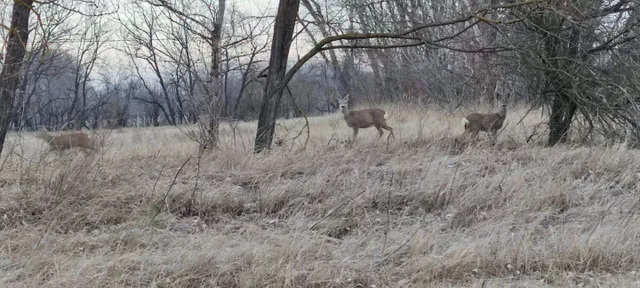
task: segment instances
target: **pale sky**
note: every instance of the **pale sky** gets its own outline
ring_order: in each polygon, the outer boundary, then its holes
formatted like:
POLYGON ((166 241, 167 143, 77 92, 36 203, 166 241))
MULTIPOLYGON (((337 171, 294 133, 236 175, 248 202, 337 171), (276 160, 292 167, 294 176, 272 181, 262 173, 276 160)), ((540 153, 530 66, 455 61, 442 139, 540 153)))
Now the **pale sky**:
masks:
MULTIPOLYGON (((274 17, 277 11, 279 0, 227 0, 227 14, 224 16, 228 18, 231 7, 235 6, 237 10, 247 15, 258 16, 269 16, 274 17)), ((109 49, 102 54, 109 60, 108 65, 124 66, 130 61, 129 58, 114 49, 109 49)), ((302 33, 297 41, 293 43, 290 52, 290 61, 297 59, 298 54, 307 52, 310 48, 306 43, 306 34, 302 33)), ((113 68, 109 69, 109 67, 101 67, 98 72, 112 74, 117 73, 113 68)), ((116 0, 121 3, 126 4, 136 0, 116 0)), ((119 13, 127 13, 127 9, 123 9, 121 8, 119 13)), ((270 35, 273 30, 272 24, 268 31, 270 35)), ((268 54, 261 56, 268 61, 268 54)), ((301 6, 301 13, 305 13, 303 7, 301 6)), ((214 5, 218 1, 210 0, 214 5)), ((266 47, 268 52, 270 45, 266 47)), ((115 35, 114 37, 118 38, 119 36, 115 35)))
MULTIPOLYGON (((245 15, 260 16, 275 16, 279 0, 227 0, 227 11, 234 7, 245 15)), ((102 67, 97 67, 95 72, 112 74, 117 72, 117 66, 123 66, 127 64, 129 60, 125 55, 112 48, 105 48, 101 55, 104 60, 106 65, 102 67)), ((292 45, 290 53, 290 61, 297 59, 298 55, 305 53, 309 50, 308 39, 305 33, 301 33, 292 45)), ((120 27, 118 22, 114 20, 110 28, 112 31, 111 40, 108 46, 115 47, 123 44, 121 37, 117 31, 120 27)), ((131 9, 126 9, 134 0, 104 0, 113 3, 119 3, 120 8, 118 14, 121 15, 127 15, 131 9)), ((11 8, 7 1, 0 5, 0 19, 5 19, 2 23, 8 25, 11 8)), ((78 44, 73 39, 62 44, 66 49, 78 48, 78 44)), ((76 15, 66 21, 78 21, 82 16, 76 15)), ((303 17, 306 13, 305 8, 301 4, 300 11, 303 17)), ((268 33, 272 33, 274 27, 270 26, 268 33)), ((211 2, 215 5, 218 2, 214 0, 206 0, 211 2)), ((5 31, 1 31, 0 36, 4 36, 5 31)), ((117 17, 109 17, 113 20, 117 17)), ((194 0, 198 2, 204 0, 194 0)), ((268 54, 262 57, 268 57, 268 54)), ((228 17, 229 13, 224 16, 228 17)), ((270 46, 268 46, 267 51, 269 50, 270 46)), ((66 2, 71 3, 72 1, 66 2)))

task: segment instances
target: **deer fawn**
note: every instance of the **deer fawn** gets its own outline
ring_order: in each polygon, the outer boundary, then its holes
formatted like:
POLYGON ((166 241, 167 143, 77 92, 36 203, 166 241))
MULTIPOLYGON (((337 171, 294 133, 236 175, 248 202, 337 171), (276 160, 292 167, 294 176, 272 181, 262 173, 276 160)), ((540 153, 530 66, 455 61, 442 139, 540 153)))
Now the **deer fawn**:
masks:
POLYGON ((496 113, 486 114, 476 113, 472 113, 463 118, 462 122, 466 131, 460 136, 471 134, 474 139, 477 135, 479 131, 488 132, 492 144, 495 144, 497 137, 497 131, 502 128, 505 119, 507 114, 506 101, 510 96, 508 93, 506 98, 504 98, 499 94, 497 92, 496 97, 500 104, 500 110, 496 113))
POLYGON ((88 151, 95 151, 93 144, 85 132, 75 132, 70 134, 55 136, 53 136, 44 131, 40 131, 34 136, 47 142, 50 146, 50 150, 61 151, 74 148, 80 148, 83 153, 88 154, 88 151))
POLYGON ((388 130, 390 133, 387 138, 387 145, 389 141, 389 137, 394 136, 393 129, 385 123, 388 118, 388 114, 383 110, 374 108, 375 109, 369 109, 352 111, 348 109, 348 105, 349 93, 345 97, 338 100, 341 111, 348 126, 353 129, 353 136, 352 143, 355 142, 359 128, 368 128, 373 126, 379 131, 379 138, 381 138, 384 134, 382 129, 388 130))

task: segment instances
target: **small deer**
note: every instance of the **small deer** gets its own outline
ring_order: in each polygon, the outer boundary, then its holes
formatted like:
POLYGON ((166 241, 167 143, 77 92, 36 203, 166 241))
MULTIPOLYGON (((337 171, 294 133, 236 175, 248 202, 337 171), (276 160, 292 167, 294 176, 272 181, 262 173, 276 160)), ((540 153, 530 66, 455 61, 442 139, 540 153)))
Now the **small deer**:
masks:
POLYGON ((382 129, 388 130, 390 133, 387 138, 387 145, 389 141, 389 137, 393 136, 395 138, 392 128, 385 123, 388 118, 388 114, 383 110, 377 108, 352 111, 348 109, 349 93, 345 97, 338 100, 341 111, 348 126, 353 129, 353 136, 352 143, 354 143, 360 128, 368 128, 373 126, 379 131, 379 138, 381 138, 384 133, 382 129))
POLYGON ((497 137, 497 131, 502 128, 505 119, 507 114, 506 101, 510 96, 508 93, 506 98, 502 97, 499 93, 496 93, 496 97, 500 105, 500 110, 496 113, 487 114, 477 113, 472 113, 463 118, 462 122, 466 131, 461 136, 471 134, 474 139, 477 135, 479 131, 488 132, 492 144, 495 144, 497 137))
POLYGON ((41 139, 47 142, 50 147, 49 151, 61 151, 74 148, 80 148, 83 153, 88 154, 88 151, 96 151, 91 141, 85 132, 76 132, 64 135, 53 136, 44 131, 39 131, 35 136, 36 138, 41 139))

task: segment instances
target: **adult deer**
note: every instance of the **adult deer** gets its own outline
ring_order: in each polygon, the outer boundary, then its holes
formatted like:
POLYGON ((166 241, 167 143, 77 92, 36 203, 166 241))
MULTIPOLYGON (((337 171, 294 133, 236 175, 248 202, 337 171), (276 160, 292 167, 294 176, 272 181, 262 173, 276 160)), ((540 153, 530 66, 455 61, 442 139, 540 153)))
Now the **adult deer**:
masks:
POLYGON ((369 109, 351 111, 348 107, 349 93, 342 98, 338 100, 341 111, 348 126, 353 129, 353 136, 352 143, 354 143, 358 133, 358 130, 374 126, 379 131, 379 138, 381 138, 384 133, 382 129, 388 130, 390 133, 387 138, 387 144, 389 143, 389 139, 392 135, 395 138, 392 128, 385 123, 388 118, 388 114, 384 110, 375 108, 369 109))
POLYGON ((480 131, 488 133, 492 144, 495 144, 497 137, 497 131, 502 128, 507 113, 506 103, 510 96, 509 92, 506 97, 502 97, 502 95, 496 92, 496 98, 498 101, 501 109, 496 113, 485 114, 479 113, 472 113, 463 118, 462 122, 466 131, 460 136, 471 135, 474 139, 480 131))
POLYGON ((63 135, 53 136, 44 131, 39 131, 35 136, 35 137, 43 140, 49 144, 50 150, 57 151, 61 151, 74 148, 80 148, 83 153, 88 154, 88 151, 94 151, 95 149, 92 142, 89 138, 86 133, 82 132, 74 132, 69 134, 63 135))

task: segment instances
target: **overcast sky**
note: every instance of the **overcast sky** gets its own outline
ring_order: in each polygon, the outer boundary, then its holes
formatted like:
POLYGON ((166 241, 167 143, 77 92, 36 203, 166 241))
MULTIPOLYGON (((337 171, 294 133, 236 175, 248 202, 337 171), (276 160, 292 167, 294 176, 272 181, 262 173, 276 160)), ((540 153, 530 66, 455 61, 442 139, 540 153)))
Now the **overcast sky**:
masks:
MULTIPOLYGON (((278 6, 279 0, 227 0, 227 11, 233 6, 245 15, 260 16, 275 16, 278 6)), ((107 64, 113 68, 105 67, 101 67, 99 73, 116 74, 118 69, 112 66, 118 66, 122 67, 128 64, 129 59, 121 53, 114 49, 110 49, 104 52, 104 56, 109 60, 107 64)), ((292 44, 292 48, 290 54, 290 59, 296 59, 299 52, 300 53, 305 53, 309 48, 300 41, 304 41, 305 35, 301 35, 300 39, 292 44)), ((136 0, 115 0, 120 2, 121 4, 119 13, 127 13, 126 4, 136 0)), ((114 33, 113 38, 119 38, 118 33, 114 33)), ((271 33, 273 28, 271 26, 269 33, 271 33)), ((263 55, 263 57, 268 57, 268 55, 263 55)), ((225 17, 229 16, 228 12, 225 17)), ((211 1, 212 3, 216 3, 215 1, 211 1)))
MULTIPOLYGON (((97 67, 97 73, 109 73, 107 74, 117 73, 117 70, 127 64, 129 60, 125 55, 113 48, 122 45, 121 35, 116 31, 120 29, 119 24, 115 17, 109 17, 113 19, 111 28, 112 30, 111 36, 110 47, 101 54, 106 63, 101 67, 97 67)), ((262 16, 275 16, 279 0, 227 0, 227 12, 233 6, 245 15, 262 16)), ((306 42, 306 36, 303 32, 292 45, 290 53, 290 59, 296 59, 300 53, 306 53, 310 47, 306 42)), ((105 0, 114 3, 118 3, 119 6, 118 15, 127 15, 131 11, 130 6, 135 0, 105 0)), ((0 16, 5 19, 2 23, 9 25, 8 19, 10 15, 11 9, 10 1, 0 0, 0 16)), ((68 39, 70 40, 62 44, 64 48, 69 49, 77 48, 80 41, 73 39, 68 39)), ((76 15, 68 21, 78 21, 82 16, 76 15)), ((0 36, 4 36, 5 31, 1 31, 0 36)), ((269 33, 273 32, 273 27, 270 27, 269 33)), ((217 1, 211 0, 212 4, 217 1)), ((261 57, 268 57, 268 55, 264 55, 261 57)), ((304 11, 303 6, 300 11, 304 11)))

